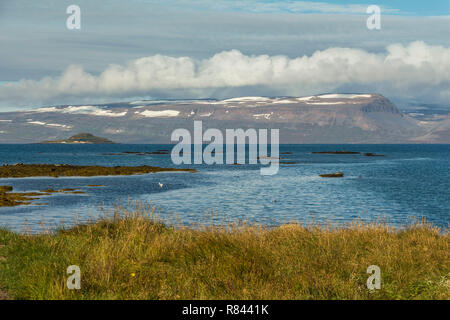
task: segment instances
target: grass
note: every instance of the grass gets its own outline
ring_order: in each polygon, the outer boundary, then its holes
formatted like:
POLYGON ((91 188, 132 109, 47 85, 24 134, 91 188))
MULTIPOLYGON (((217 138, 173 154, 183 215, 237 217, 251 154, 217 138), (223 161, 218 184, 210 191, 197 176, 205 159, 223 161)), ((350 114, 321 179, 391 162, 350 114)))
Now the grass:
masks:
POLYGON ((450 299, 450 256, 448 232, 423 223, 410 225, 400 230, 394 229, 383 223, 365 224, 358 222, 339 227, 290 224, 275 228, 270 228, 247 224, 201 227, 170 227, 155 217, 154 209, 137 208, 134 212, 118 207, 115 217, 49 234, 33 235, 15 233, 7 230, 0 230, 0 284, 15 299, 450 299), (368 290, 365 284, 369 275, 365 272, 370 264, 381 267, 382 286, 380 290, 368 290), (81 270, 81 290, 68 290, 66 286, 68 265, 78 265, 81 270))

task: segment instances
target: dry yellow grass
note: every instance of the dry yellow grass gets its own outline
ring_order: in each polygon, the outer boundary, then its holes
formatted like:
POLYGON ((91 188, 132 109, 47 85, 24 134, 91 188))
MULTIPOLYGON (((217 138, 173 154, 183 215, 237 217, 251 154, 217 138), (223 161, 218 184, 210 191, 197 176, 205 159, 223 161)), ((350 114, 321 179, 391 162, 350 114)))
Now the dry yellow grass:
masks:
POLYGON ((450 299, 450 278, 449 233, 426 224, 414 224, 399 230, 382 223, 366 224, 356 222, 342 227, 306 226, 292 224, 271 228, 245 224, 196 228, 168 227, 155 218, 152 209, 139 209, 133 212, 119 208, 114 218, 45 235, 21 235, 4 230, 0 232, 0 256, 6 256, 6 261, 0 264, 0 281, 13 297, 23 299, 450 299), (81 290, 68 290, 66 286, 66 267, 77 264, 81 269, 81 290), (370 264, 381 267, 382 289, 369 291, 365 285, 369 275, 365 272, 370 264))

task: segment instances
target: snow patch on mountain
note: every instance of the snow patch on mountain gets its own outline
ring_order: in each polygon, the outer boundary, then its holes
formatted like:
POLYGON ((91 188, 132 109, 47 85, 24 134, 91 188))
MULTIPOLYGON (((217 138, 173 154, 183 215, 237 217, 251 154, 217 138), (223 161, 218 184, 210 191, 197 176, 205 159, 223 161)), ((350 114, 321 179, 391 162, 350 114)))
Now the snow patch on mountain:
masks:
POLYGON ((141 115, 145 117, 175 117, 179 115, 180 113, 180 111, 174 110, 164 110, 158 111, 148 110, 144 110, 146 111, 138 112, 136 110, 135 114, 137 114, 141 115))
POLYGON ((270 119, 273 114, 273 112, 269 113, 263 114, 254 114, 253 117, 255 117, 257 119, 265 118, 266 120, 270 120, 270 119))
POLYGON ((46 125, 46 123, 38 121, 28 121, 27 123, 31 124, 42 125, 46 125))
POLYGON ((247 96, 249 97, 240 97, 223 100, 223 102, 249 102, 264 101, 268 101, 272 99, 265 97, 247 96))
POLYGON ((349 99, 366 98, 370 98, 373 96, 370 94, 325 94, 323 95, 316 96, 319 98, 326 99, 349 99))
POLYGON ((306 104, 311 105, 338 105, 347 104, 349 103, 343 102, 306 102, 306 104))
POLYGON ((56 112, 74 114, 84 114, 97 116, 116 117, 122 117, 126 115, 128 111, 120 112, 114 112, 107 110, 94 106, 69 106, 64 108, 48 107, 40 108, 32 111, 39 112, 56 112))
POLYGON ((64 108, 61 112, 65 113, 82 114, 86 114, 98 116, 117 117, 122 117, 126 115, 128 111, 120 112, 113 112, 109 110, 105 110, 94 106, 71 106, 64 108))
POLYGON ((40 121, 27 121, 28 124, 41 125, 41 126, 56 127, 60 128, 69 129, 73 128, 72 126, 60 124, 54 123, 47 123, 40 121))

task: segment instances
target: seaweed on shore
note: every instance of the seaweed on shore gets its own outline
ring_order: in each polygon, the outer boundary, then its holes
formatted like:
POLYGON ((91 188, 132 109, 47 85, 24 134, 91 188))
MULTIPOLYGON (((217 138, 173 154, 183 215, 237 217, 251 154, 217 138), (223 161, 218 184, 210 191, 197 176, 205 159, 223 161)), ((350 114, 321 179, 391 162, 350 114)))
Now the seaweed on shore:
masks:
POLYGON ((7 165, 7 164, 0 167, 0 178, 12 178, 33 177, 48 176, 52 177, 67 176, 112 176, 142 174, 161 172, 172 172, 177 171, 192 172, 196 172, 196 169, 164 168, 144 165, 142 166, 116 166, 112 167, 100 166, 82 166, 63 164, 23 164, 7 165))
POLYGON ((324 178, 340 178, 344 177, 344 173, 340 172, 334 172, 336 173, 324 174, 319 175, 324 178))
MULTIPOLYGON (((78 189, 69 188, 65 188, 58 190, 50 189, 41 190, 38 192, 13 192, 13 187, 5 185, 6 186, 0 186, 0 207, 7 207, 23 205, 30 205, 35 200, 39 200, 43 196, 48 196, 54 193, 73 194, 84 194, 84 192, 78 189)), ((41 203, 36 203, 36 205, 44 205, 41 203)))
POLYGON ((57 190, 51 189, 41 190, 40 192, 46 193, 49 194, 56 193, 73 194, 82 194, 86 193, 77 189, 69 188, 62 188, 64 189, 57 190))
POLYGON ((34 192, 16 193, 18 192, 13 193, 13 187, 9 186, 0 186, 0 207, 8 207, 22 205, 27 205, 31 204, 31 201, 39 199, 38 197, 48 195, 51 193, 41 192, 34 192))

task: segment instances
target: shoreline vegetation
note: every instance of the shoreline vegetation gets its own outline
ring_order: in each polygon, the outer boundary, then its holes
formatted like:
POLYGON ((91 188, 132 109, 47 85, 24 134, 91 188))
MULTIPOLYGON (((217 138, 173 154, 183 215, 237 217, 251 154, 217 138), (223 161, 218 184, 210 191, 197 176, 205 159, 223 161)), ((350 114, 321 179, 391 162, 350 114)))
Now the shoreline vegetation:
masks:
MULTIPOLYGON (((80 166, 64 164, 18 164, 12 165, 4 164, 0 169, 0 178, 15 178, 38 177, 81 177, 104 176, 116 176, 127 175, 144 174, 160 172, 196 172, 196 169, 172 168, 166 168, 143 165, 144 166, 117 166, 113 167, 99 166, 80 166)), ((34 200, 38 200, 42 197, 58 192, 68 194, 83 194, 84 192, 78 189, 66 188, 59 190, 48 189, 44 190, 29 192, 13 192, 13 186, 4 185, 0 187, 0 207, 8 207, 22 205, 45 205, 42 203, 33 203, 34 200)), ((88 185, 88 187, 100 187, 100 185, 88 185)))
MULTIPOLYGON (((83 194, 86 193, 78 189, 68 188, 57 190, 50 189, 42 190, 38 192, 12 192, 14 187, 8 186, 0 186, 0 207, 9 207, 23 205, 29 205, 33 204, 32 201, 39 200, 41 197, 50 195, 54 193, 75 194, 83 194)), ((34 203, 34 205, 45 205, 42 203, 34 203)))
POLYGON ((0 291, 7 292, 13 299, 450 299, 450 239, 448 230, 443 230, 426 223, 412 223, 398 230, 382 222, 368 224, 356 221, 342 226, 291 223, 277 227, 262 226, 243 222, 214 224, 212 215, 210 224, 187 227, 161 220, 155 208, 148 205, 138 205, 134 208, 116 207, 113 217, 82 225, 38 235, 20 234, 0 228, 0 291), (66 268, 71 265, 78 265, 81 271, 81 290, 68 290, 66 268), (381 290, 367 290, 367 267, 377 265, 381 270, 381 290))
POLYGON ((196 172, 196 169, 180 168, 165 168, 145 165, 141 166, 116 166, 112 167, 102 166, 86 166, 63 164, 26 164, 20 163, 12 165, 5 164, 0 167, 0 178, 13 178, 36 177, 74 177, 111 176, 142 174, 161 172, 196 172))

